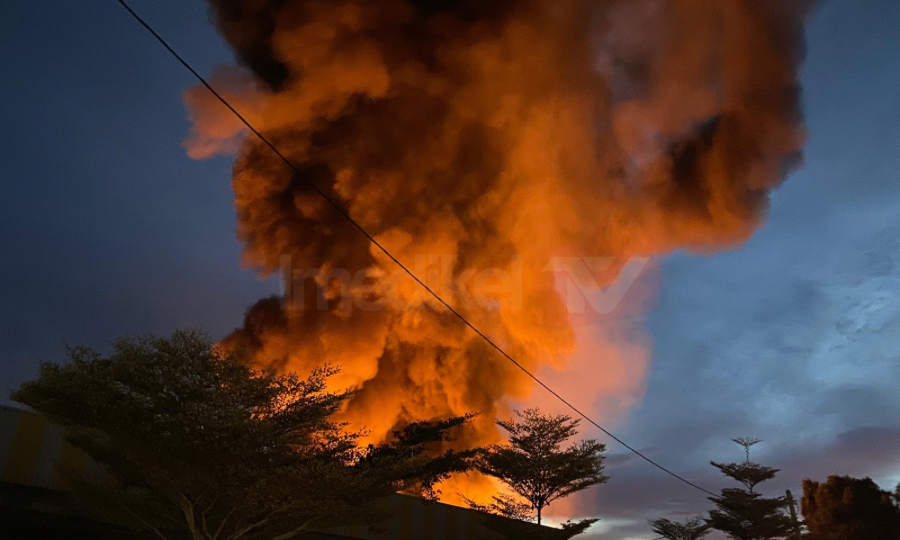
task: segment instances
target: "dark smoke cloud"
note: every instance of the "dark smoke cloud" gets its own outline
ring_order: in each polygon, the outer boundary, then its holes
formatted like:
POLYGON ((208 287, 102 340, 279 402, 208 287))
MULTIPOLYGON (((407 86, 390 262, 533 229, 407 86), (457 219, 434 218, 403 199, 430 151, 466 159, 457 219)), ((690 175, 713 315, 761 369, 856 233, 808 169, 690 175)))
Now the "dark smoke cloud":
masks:
POLYGON ((610 256, 620 261, 684 249, 711 251, 737 246, 749 237, 765 217, 770 193, 799 162, 805 137, 800 111, 797 71, 803 56, 803 24, 812 3, 786 0, 521 0, 517 1, 291 0, 211 0, 212 15, 243 66, 219 72, 214 78, 240 110, 302 170, 298 176, 253 137, 242 140, 241 127, 200 88, 187 92, 194 127, 186 146, 198 158, 239 150, 234 179, 239 238, 245 243, 245 263, 265 273, 276 272, 287 259, 295 269, 316 269, 321 290, 307 288, 303 310, 285 310, 277 299, 265 299, 249 311, 245 326, 225 341, 232 347, 250 347, 259 363, 302 371, 326 360, 345 366, 342 382, 360 387, 346 417, 372 429, 374 438, 411 419, 477 411, 484 413, 472 441, 494 440, 492 417, 507 413, 506 399, 525 397, 532 387, 516 370, 446 312, 436 308, 409 282, 392 277, 395 267, 310 189, 310 181, 339 201, 349 214, 410 268, 421 255, 445 255, 443 272, 458 278, 466 269, 509 268, 524 260, 520 306, 499 302, 492 308, 454 305, 528 368, 561 367, 578 346, 596 348, 596 379, 604 394, 638 395, 649 350, 647 338, 631 330, 626 338, 604 330, 587 343, 577 343, 552 275, 539 266, 559 253, 610 256), (387 295, 396 290, 407 303, 373 312, 335 300, 339 292, 367 300, 387 295), (338 291, 328 276, 335 269, 368 276, 365 286, 338 291), (318 294, 332 299, 327 310, 315 309, 318 294))

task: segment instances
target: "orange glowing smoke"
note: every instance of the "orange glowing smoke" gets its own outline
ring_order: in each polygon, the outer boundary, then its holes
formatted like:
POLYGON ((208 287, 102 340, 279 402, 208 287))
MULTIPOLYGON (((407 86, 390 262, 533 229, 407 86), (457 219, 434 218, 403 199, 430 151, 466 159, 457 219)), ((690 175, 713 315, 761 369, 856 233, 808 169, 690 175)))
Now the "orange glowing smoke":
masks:
MULTIPOLYGON (((493 418, 509 415, 508 400, 528 397, 532 383, 445 310, 437 309, 410 283, 390 282, 396 267, 305 184, 312 181, 342 203, 349 214, 408 267, 425 255, 425 270, 461 275, 469 269, 509 269, 522 260, 521 303, 499 301, 480 306, 451 300, 465 316, 529 369, 563 368, 579 345, 551 273, 538 271, 541 263, 562 252, 627 259, 687 249, 708 252, 740 245, 764 219, 770 192, 798 162, 805 136, 799 112, 797 70, 802 57, 802 26, 811 2, 793 0, 210 0, 216 22, 242 64, 219 72, 214 81, 247 117, 302 170, 301 179, 253 137, 246 138, 233 117, 200 87, 186 93, 194 128, 186 144, 192 157, 203 158, 240 148, 234 176, 235 205, 246 264, 269 275, 288 260, 295 270, 316 269, 321 288, 301 288, 302 309, 286 310, 278 298, 264 299, 249 311, 244 325, 225 341, 233 347, 249 347, 260 364, 303 372, 327 360, 344 368, 340 384, 359 387, 345 414, 358 427, 367 426, 376 440, 404 421, 482 412, 465 444, 496 441, 493 418), (387 294, 388 287, 403 300, 374 311, 336 300, 349 294, 367 302, 387 294), (338 269, 366 281, 337 291, 330 277, 338 269)), ((624 333, 606 327, 589 336, 596 351, 576 389, 628 401, 639 398, 649 351, 649 339, 637 328, 624 333)))

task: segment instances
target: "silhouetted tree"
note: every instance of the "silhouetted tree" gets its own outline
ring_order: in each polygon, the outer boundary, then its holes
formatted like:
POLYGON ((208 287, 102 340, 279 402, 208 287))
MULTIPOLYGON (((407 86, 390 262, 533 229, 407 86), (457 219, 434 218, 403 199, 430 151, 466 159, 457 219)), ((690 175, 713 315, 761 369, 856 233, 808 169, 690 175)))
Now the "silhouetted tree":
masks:
POLYGON ((687 520, 684 524, 676 522, 663 518, 648 520, 653 532, 659 535, 666 540, 698 540, 708 535, 710 531, 710 526, 704 522, 703 518, 698 517, 687 520))
MULTIPOLYGON (((543 509, 556 500, 595 485, 606 482, 608 478, 603 475, 605 446, 593 440, 583 440, 563 449, 562 444, 577 435, 579 421, 564 415, 542 415, 538 409, 530 409, 517 414, 521 420, 497 421, 498 425, 509 434, 509 444, 492 446, 477 460, 477 469, 483 473, 498 479, 530 504, 536 513, 537 523, 541 523, 543 509)), ((582 522, 569 524, 577 529, 582 522)), ((588 526, 596 520, 586 520, 588 526)))
POLYGON ((434 484, 453 472, 466 470, 471 453, 432 453, 466 418, 413 424, 394 434, 393 440, 379 446, 359 447, 358 436, 330 419, 351 393, 327 391, 326 382, 338 370, 324 366, 306 378, 253 370, 237 355, 218 352, 205 335, 194 332, 177 332, 167 339, 151 337, 117 340, 109 357, 85 348, 70 349, 67 365, 42 363, 38 380, 23 384, 12 397, 69 429, 71 442, 103 466, 111 479, 95 485, 78 478, 77 486, 108 519, 152 531, 160 538, 185 530, 196 540, 287 540, 309 530, 319 530, 338 524, 370 524, 384 517, 382 499, 400 490, 416 489, 428 493, 434 484))
POLYGON ((894 503, 891 492, 882 490, 875 482, 868 478, 858 479, 845 476, 830 476, 826 482, 822 483, 804 479, 801 507, 809 533, 806 537, 812 540, 900 540, 900 511, 894 503))
POLYGON ((709 498, 718 508, 711 511, 707 522, 712 528, 722 531, 731 538, 739 540, 768 540, 786 536, 792 529, 791 519, 782 512, 786 504, 785 497, 766 498, 755 491, 756 487, 763 482, 774 478, 779 470, 761 465, 750 461, 750 448, 761 441, 757 439, 739 438, 733 440, 745 449, 747 459, 742 463, 710 463, 725 475, 742 484, 745 488, 726 488, 721 490, 721 496, 709 498))
POLYGON ((554 528, 537 526, 531 505, 509 495, 502 494, 493 496, 490 503, 483 505, 464 497, 471 509, 495 516, 500 516, 507 519, 502 520, 494 518, 484 521, 484 525, 489 529, 499 533, 509 540, 567 540, 584 532, 599 520, 591 519, 565 522, 558 528, 554 528))
POLYGON ((515 497, 505 494, 500 494, 492 497, 491 501, 486 504, 481 504, 464 496, 463 498, 470 508, 484 513, 501 516, 519 521, 531 522, 536 521, 532 514, 532 506, 528 503, 523 502, 515 497))

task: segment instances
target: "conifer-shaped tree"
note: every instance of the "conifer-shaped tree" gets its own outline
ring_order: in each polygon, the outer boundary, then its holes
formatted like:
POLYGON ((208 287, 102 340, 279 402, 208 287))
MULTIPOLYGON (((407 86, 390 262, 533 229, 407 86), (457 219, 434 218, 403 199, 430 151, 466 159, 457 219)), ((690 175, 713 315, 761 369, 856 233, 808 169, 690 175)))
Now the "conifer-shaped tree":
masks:
POLYGON ((767 498, 756 491, 758 485, 775 477, 779 470, 750 461, 750 448, 761 441, 753 438, 737 438, 732 440, 744 448, 747 459, 742 463, 710 463, 725 475, 741 484, 742 488, 723 488, 719 496, 710 498, 717 508, 711 511, 707 522, 712 528, 722 531, 730 538, 737 540, 768 540, 785 537, 790 533, 792 525, 790 519, 784 512, 786 502, 784 497, 767 498))

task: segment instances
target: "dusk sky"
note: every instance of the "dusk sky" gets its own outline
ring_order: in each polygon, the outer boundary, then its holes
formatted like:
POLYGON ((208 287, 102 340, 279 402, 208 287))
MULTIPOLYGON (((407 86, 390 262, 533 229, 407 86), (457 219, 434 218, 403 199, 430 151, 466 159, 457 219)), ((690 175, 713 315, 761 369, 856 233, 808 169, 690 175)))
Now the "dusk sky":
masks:
MULTIPOLYGON (((887 489, 900 481, 900 178, 900 3, 893 0, 833 0, 824 2, 808 26, 808 55, 803 70, 804 109, 809 135, 804 166, 775 191, 768 220, 742 248, 710 255, 682 253, 663 259, 660 301, 645 317, 654 345, 644 396, 609 427, 622 438, 673 470, 714 491, 728 484, 707 462, 737 460, 743 455, 728 439, 749 434, 765 440, 753 457, 784 471, 765 488, 772 495, 791 489, 798 494, 802 478, 824 479, 830 474, 871 476, 887 489)), ((190 128, 181 94, 196 82, 114 2, 4 1, 0 6, 0 107, 3 196, 0 200, 0 318, 0 397, 37 373, 38 360, 62 360, 65 344, 86 344, 103 350, 112 339, 125 334, 166 333, 181 327, 198 327, 220 338, 240 324, 245 310, 260 298, 279 292, 278 282, 242 268, 230 187, 232 156, 195 162, 181 145, 190 128)), ((609 540, 651 539, 644 520, 651 517, 695 515, 710 509, 704 495, 659 472, 593 430, 584 433, 609 443, 609 483, 577 496, 578 514, 602 517, 597 533, 609 540)), ((208 19, 204 1, 134 0, 133 6, 203 74, 234 59, 208 19)), ((575 396, 601 415, 600 404, 575 396)), ((562 377, 585 377, 574 370, 562 377)))

